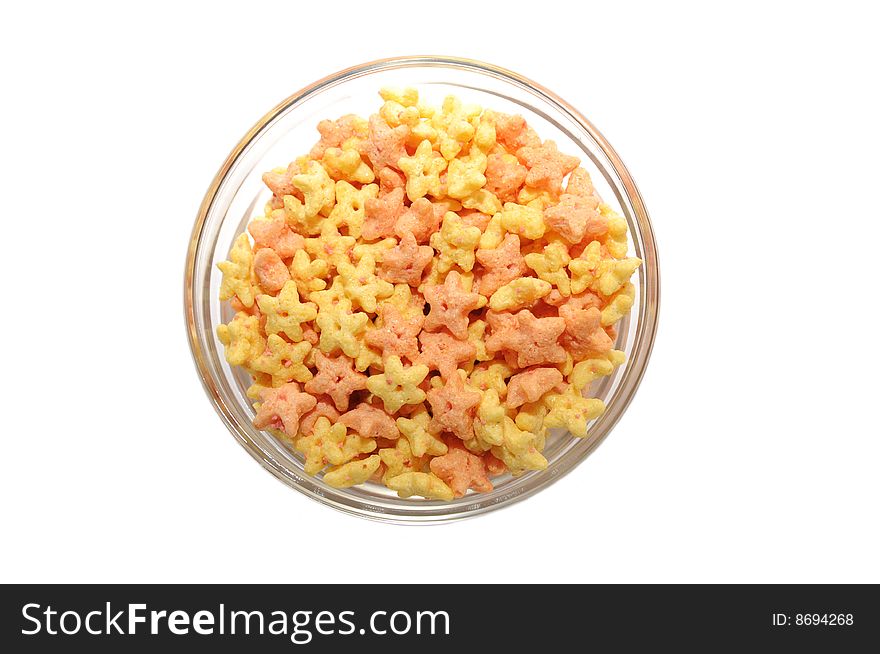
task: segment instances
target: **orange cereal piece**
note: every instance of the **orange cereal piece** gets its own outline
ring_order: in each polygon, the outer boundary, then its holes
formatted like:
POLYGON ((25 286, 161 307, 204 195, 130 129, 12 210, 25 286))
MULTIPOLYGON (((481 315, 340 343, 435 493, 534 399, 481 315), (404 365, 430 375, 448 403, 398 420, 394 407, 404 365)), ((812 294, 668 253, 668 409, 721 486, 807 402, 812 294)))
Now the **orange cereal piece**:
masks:
POLYGON ((364 153, 370 161, 374 170, 389 167, 400 170, 398 162, 401 158, 409 156, 404 145, 410 133, 410 127, 403 125, 392 128, 377 115, 372 115, 369 120, 369 136, 363 147, 364 153))
POLYGON ((265 290, 271 292, 279 291, 290 278, 289 269, 276 252, 276 251, 270 248, 262 248, 255 253, 253 262, 254 272, 261 287, 265 290))
POLYGON ((299 431, 299 435, 309 435, 313 433, 315 423, 319 417, 326 417, 333 425, 337 422, 341 414, 335 407, 332 399, 326 396, 321 396, 316 398, 316 404, 313 409, 304 414, 300 420, 299 431))
POLYGON ((528 169, 519 163, 518 159, 512 155, 494 153, 488 156, 487 165, 485 173, 486 181, 484 188, 495 195, 502 202, 515 202, 519 191, 527 177, 528 169))
POLYGON ((402 358, 406 357, 411 361, 415 361, 419 354, 418 342, 417 337, 422 328, 424 321, 424 314, 407 315, 397 306, 386 302, 381 304, 376 308, 382 320, 382 325, 367 332, 365 339, 368 344, 382 351, 383 358, 394 355, 402 358))
POLYGON ((254 427, 258 429, 278 429, 292 437, 296 436, 299 429, 300 418, 307 412, 315 408, 317 401, 314 396, 301 392, 299 385, 293 381, 276 388, 268 389, 262 392, 261 397, 262 401, 253 420, 254 427))
POLYGON ((404 175, 400 172, 390 167, 385 167, 380 170, 377 176, 379 181, 381 194, 386 194, 397 188, 404 188, 406 180, 404 175))
POLYGON ((521 252, 519 235, 507 234, 500 245, 493 249, 478 249, 475 254, 477 260, 485 269, 479 278, 478 289, 482 295, 489 297, 502 286, 524 275, 527 270, 524 258, 521 252))
POLYGON ((452 376, 457 376, 458 363, 473 362, 477 352, 476 347, 470 341, 457 339, 444 330, 436 333, 423 332, 419 335, 418 339, 421 344, 421 353, 415 362, 427 365, 430 369, 439 371, 444 379, 448 379, 452 376))
POLYGON ((523 368, 545 363, 560 363, 566 360, 566 351, 557 341, 565 330, 566 325, 564 319, 559 317, 536 318, 529 310, 522 310, 514 314, 494 312, 490 310, 487 314, 487 320, 492 333, 486 341, 487 350, 491 352, 508 351, 518 367, 523 368))
POLYGON ((402 238, 411 233, 420 244, 428 241, 433 233, 437 232, 445 212, 445 205, 432 203, 425 198, 420 198, 412 203, 410 207, 405 207, 401 213, 394 230, 397 236, 402 238))
POLYGON ((481 394, 477 391, 466 387, 459 374, 452 374, 442 385, 427 392, 427 399, 431 406, 432 416, 430 427, 430 431, 437 433, 444 431, 452 433, 463 441, 473 439, 473 421, 477 406, 480 402, 481 394))
POLYGON ((482 232, 485 231, 491 219, 490 215, 474 210, 464 210, 459 213, 461 220, 465 225, 478 227, 482 232))
POLYGON ((488 477, 487 469, 481 457, 473 454, 460 446, 451 446, 446 455, 434 457, 430 462, 430 470, 451 488, 456 497, 463 497, 469 488, 479 492, 489 492, 494 488, 488 477))
POLYGON ((508 152, 515 152, 523 147, 540 145, 540 140, 536 133, 528 126, 525 119, 519 115, 510 115, 499 112, 485 112, 486 118, 494 121, 496 134, 496 141, 502 145, 508 152))
POLYGON ((291 230, 283 217, 270 219, 256 220, 250 223, 248 229, 254 240, 254 251, 264 248, 271 248, 282 258, 289 258, 294 256, 297 251, 304 248, 304 240, 302 236, 291 230))
POLYGON ((593 197, 584 198, 580 196, 566 193, 562 195, 558 204, 548 208, 544 212, 545 223, 570 243, 579 243, 585 239, 592 240, 607 232, 607 219, 598 212, 598 200, 593 197))
POLYGON ((603 303, 598 296, 590 291, 586 291, 579 294, 568 296, 563 296, 555 289, 542 300, 547 303, 557 307, 565 305, 573 309, 584 309, 592 307, 601 308, 603 303))
POLYGON ((370 198, 366 200, 362 234, 364 239, 371 240, 394 236, 396 223, 404 210, 404 188, 395 188, 387 193, 381 194, 376 198, 370 198))
POLYGON ((535 368, 512 376, 508 383, 505 404, 513 409, 529 402, 536 402, 547 392, 563 382, 563 375, 557 368, 535 368))
POLYGON ((354 409, 343 414, 338 420, 365 438, 383 438, 391 440, 396 440, 401 436, 394 419, 381 408, 367 403, 361 403, 354 409))
POLYGON ((563 154, 558 150, 556 145, 551 139, 539 146, 528 146, 521 148, 517 151, 517 157, 530 169, 524 182, 529 187, 546 190, 552 193, 557 193, 561 192, 562 179, 578 167, 580 160, 576 157, 563 154))
POLYGON ((332 147, 338 148, 349 139, 353 137, 365 138, 367 134, 367 122, 357 115, 349 114, 341 117, 334 121, 323 120, 318 123, 317 129, 320 134, 320 139, 311 150, 310 155, 312 159, 319 160, 323 157, 325 150, 332 147))
POLYGON ((426 317, 424 325, 424 329, 428 331, 437 331, 445 327, 457 338, 463 340, 467 339, 467 331, 469 323, 469 313, 480 306, 480 295, 464 290, 461 273, 451 270, 442 285, 430 285, 424 288, 424 296, 430 307, 430 311, 426 317))
MULTIPOLYGON (((267 187, 273 192, 274 197, 279 199, 289 195, 298 197, 301 201, 304 197, 301 191, 294 186, 293 181, 293 177, 300 174, 301 172, 298 162, 294 161, 287 167, 286 171, 282 172, 271 171, 267 172, 262 175, 262 180, 267 187)), ((276 208, 280 208, 284 204, 279 204, 276 208)))
POLYGON ((306 382, 304 387, 306 391, 313 394, 326 394, 331 398, 339 411, 344 411, 348 409, 350 395, 356 391, 366 389, 367 376, 355 370, 353 360, 342 353, 332 358, 318 351, 315 354, 315 365, 318 371, 312 379, 306 382))
POLYGON ((379 276, 391 283, 404 283, 415 287, 420 283, 422 275, 434 255, 434 250, 429 246, 420 246, 411 232, 402 236, 398 245, 385 252, 379 267, 379 276))
POLYGON ((576 360, 582 360, 593 354, 601 355, 612 349, 613 341, 601 325, 601 310, 595 307, 584 309, 577 309, 567 305, 562 305, 559 309, 560 316, 564 321, 566 326, 561 342, 576 360))
POLYGON ((507 468, 503 461, 499 459, 490 452, 484 452, 481 456, 489 476, 498 476, 506 472, 507 468))

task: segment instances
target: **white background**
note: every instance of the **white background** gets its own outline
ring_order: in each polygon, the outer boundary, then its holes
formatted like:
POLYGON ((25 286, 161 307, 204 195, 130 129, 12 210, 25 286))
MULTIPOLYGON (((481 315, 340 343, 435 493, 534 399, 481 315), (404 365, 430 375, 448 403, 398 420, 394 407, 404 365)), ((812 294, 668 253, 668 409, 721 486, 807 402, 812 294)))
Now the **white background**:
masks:
POLYGON ((3 218, 2 288, 3 446, 0 455, 0 581, 187 582, 467 581, 472 582, 880 582, 877 300, 878 174, 877 22, 862 3, 669 4, 516 2, 386 2, 378 3, 257 3, 4 3, 0 16, 3 218), (437 53, 482 59, 517 71, 560 93, 593 121, 622 155, 644 194, 658 238, 662 276, 661 322, 653 358, 635 401, 610 438, 576 471, 526 503, 473 520, 432 528, 393 527, 344 516, 299 495, 264 472, 230 437, 202 391, 189 355, 182 315, 183 262, 192 223, 206 187, 229 150, 259 117, 293 91, 340 68, 381 56, 437 53))

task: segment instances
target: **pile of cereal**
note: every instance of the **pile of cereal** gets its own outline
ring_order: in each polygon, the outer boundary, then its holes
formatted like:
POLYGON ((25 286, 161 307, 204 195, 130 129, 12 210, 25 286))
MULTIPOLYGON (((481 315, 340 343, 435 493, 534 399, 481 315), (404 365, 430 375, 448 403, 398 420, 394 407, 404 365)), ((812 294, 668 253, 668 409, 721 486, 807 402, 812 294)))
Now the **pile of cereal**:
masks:
POLYGON ((338 488, 378 480, 400 495, 444 500, 493 489, 490 477, 546 468, 542 451, 548 429, 563 428, 578 438, 586 436, 588 423, 605 410, 602 401, 584 396, 591 382, 623 363, 623 353, 614 349, 615 323, 631 309, 635 289, 628 280, 642 261, 627 257, 627 223, 600 200, 577 158, 559 152, 553 141, 543 142, 523 118, 465 105, 450 95, 438 109, 420 103, 416 91, 383 89, 381 109, 367 120, 354 115, 319 122, 320 139, 308 155, 262 176, 274 195, 264 211, 235 242, 228 261, 219 264, 223 277, 220 294, 238 313, 217 331, 230 364, 244 367, 254 379, 247 395, 255 402, 255 423, 303 454, 305 471, 338 488))

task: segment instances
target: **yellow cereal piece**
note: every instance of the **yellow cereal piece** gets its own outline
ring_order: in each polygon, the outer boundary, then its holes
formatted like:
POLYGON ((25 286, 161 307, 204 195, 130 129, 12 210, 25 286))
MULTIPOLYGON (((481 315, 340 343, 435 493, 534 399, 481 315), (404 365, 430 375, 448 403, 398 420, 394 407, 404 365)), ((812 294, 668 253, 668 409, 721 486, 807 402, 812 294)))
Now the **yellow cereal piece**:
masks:
POLYGON ((328 216, 336 200, 335 186, 334 182, 327 173, 323 166, 317 161, 310 160, 305 163, 305 172, 295 175, 291 179, 293 186, 302 192, 305 198, 304 207, 306 218, 313 218, 319 214, 328 216))
POLYGON ((587 423, 604 413, 604 403, 598 399, 584 397, 570 387, 565 393, 551 393, 545 396, 543 400, 549 410, 544 420, 544 425, 550 428, 565 428, 574 436, 582 438, 587 436, 587 423))
POLYGON ((418 123, 420 119, 420 112, 418 106, 411 106, 407 107, 393 100, 388 100, 379 108, 379 116, 392 128, 404 125, 411 127, 418 123))
POLYGON ((501 396, 505 395, 507 387, 505 380, 512 376, 514 370, 503 361, 496 361, 486 366, 482 366, 475 368, 469 376, 470 385, 479 390, 484 390, 493 389, 501 396))
POLYGON ((332 425, 328 419, 322 416, 317 419, 311 434, 296 438, 294 442, 296 450, 304 454, 305 458, 304 470, 308 475, 313 475, 321 471, 326 465, 341 466, 350 461, 360 454, 371 452, 376 449, 376 442, 372 439, 364 438, 354 433, 348 433, 347 428, 343 423, 338 422, 332 425))
POLYGON ((413 294, 412 290, 408 284, 401 283, 394 286, 393 292, 387 299, 383 299, 379 304, 388 304, 393 306, 401 313, 402 317, 409 320, 413 320, 422 315, 424 306, 423 301, 419 296, 413 294))
POLYGON ((462 206, 469 209, 473 209, 489 215, 494 215, 502 210, 502 206, 501 202, 496 195, 484 188, 481 188, 461 200, 462 206))
POLYGON ((532 306, 536 301, 550 293, 552 286, 550 282, 540 279, 525 277, 511 281, 498 289, 489 299, 489 308, 496 311, 511 311, 532 306))
POLYGON ((289 267, 291 278, 294 282, 301 297, 307 297, 311 292, 323 290, 326 286, 326 282, 323 278, 327 276, 329 269, 329 265, 327 261, 319 259, 313 260, 305 249, 301 249, 296 252, 289 267))
POLYGON ((322 163, 327 173, 335 180, 365 184, 369 184, 374 181, 375 175, 372 169, 362 158, 359 151, 350 147, 345 149, 335 148, 328 148, 323 152, 322 163))
POLYGON ((342 284, 345 295, 354 305, 370 313, 375 313, 378 299, 390 297, 395 289, 393 285, 375 275, 375 261, 372 255, 364 254, 356 266, 344 261, 337 266, 338 278, 342 280, 342 284))
POLYGON ((411 449, 409 441, 404 438, 400 438, 395 442, 395 447, 384 448, 379 450, 379 455, 386 468, 382 481, 387 485, 388 481, 392 478, 408 472, 417 472, 421 470, 424 462, 423 458, 415 456, 411 449))
POLYGON ((351 301, 344 299, 335 305, 320 306, 316 320, 316 324, 320 332, 319 349, 326 354, 341 351, 347 356, 354 358, 358 357, 362 345, 361 340, 369 322, 368 314, 361 312, 352 312, 351 301))
MULTIPOLYGON (((333 281, 330 287, 322 290, 311 292, 308 297, 310 301, 316 304, 320 310, 331 310, 343 300, 347 301, 344 291, 343 282, 338 276, 334 276, 333 281)), ((348 305, 350 308, 350 300, 348 305)))
POLYGON ((476 349, 475 359, 479 362, 490 361, 494 356, 489 354, 485 345, 485 334, 487 326, 487 322, 481 319, 477 319, 472 321, 468 327, 468 340, 473 344, 476 349))
POLYGON ((500 246, 505 236, 506 232, 502 224, 502 217, 500 212, 496 212, 492 216, 485 230, 480 237, 479 246, 480 249, 495 249, 500 246))
POLYGON ((252 279, 253 255, 248 234, 244 233, 237 237, 230 252, 230 260, 216 264, 222 273, 222 279, 220 287, 220 300, 225 301, 236 295, 245 307, 252 307, 254 300, 254 292, 252 279))
POLYGON ((611 374, 616 367, 622 364, 625 360, 625 355, 622 351, 616 350, 611 350, 603 356, 584 360, 574 365, 567 377, 569 383, 579 392, 583 391, 587 387, 595 380, 611 374))
POLYGON ((519 409, 514 420, 517 427, 522 430, 542 437, 546 429, 544 426, 544 420, 549 410, 541 400, 536 402, 523 404, 519 409))
POLYGON ((349 236, 356 238, 360 237, 363 228, 366 200, 378 197, 379 187, 375 184, 368 184, 359 189, 345 181, 338 181, 335 185, 335 193, 336 203, 327 220, 337 227, 346 226, 349 236))
POLYGON ((440 153, 448 160, 455 158, 461 151, 463 146, 470 142, 476 132, 472 122, 483 110, 477 105, 463 105, 459 99, 450 95, 444 99, 440 112, 435 112, 432 118, 432 125, 438 132, 438 140, 440 153))
POLYGON ((396 420, 397 427, 408 443, 413 455, 420 457, 426 455, 436 456, 445 454, 448 449, 445 443, 428 429, 431 417, 424 407, 420 407, 408 418, 401 417, 396 420))
POLYGON ((303 382, 310 380, 313 374, 303 362, 312 347, 307 341, 293 344, 289 343, 277 334, 270 334, 267 339, 265 352, 252 361, 252 369, 271 375, 273 387, 293 380, 303 382))
POLYGON ((410 87, 403 88, 389 87, 384 87, 379 90, 380 97, 387 102, 394 102, 405 107, 417 107, 419 99, 418 91, 414 88, 410 87))
POLYGON ((508 202, 503 205, 501 216, 501 224, 506 232, 517 234, 522 237, 532 240, 536 240, 542 237, 547 229, 543 219, 543 213, 539 208, 508 202))
POLYGON ((467 157, 456 158, 449 161, 447 175, 447 195, 460 200, 467 198, 480 189, 486 184, 485 172, 487 163, 487 156, 475 148, 467 157))
POLYGON ((440 174, 447 168, 447 161, 442 156, 438 156, 433 149, 431 141, 422 139, 412 157, 401 157, 398 162, 399 167, 404 173, 407 179, 406 186, 406 192, 409 199, 414 201, 427 195, 439 196, 441 192, 441 185, 440 174))
POLYGON ((606 326, 613 325, 627 314, 633 306, 635 297, 635 288, 631 283, 627 282, 619 292, 611 298, 609 302, 601 312, 601 325, 606 326))
POLYGON ((266 345, 266 340, 261 332, 259 318, 239 311, 228 324, 222 324, 217 327, 217 337, 225 347, 225 356, 228 363, 234 366, 245 366, 250 367, 251 362, 262 354, 266 345))
POLYGON ((295 280, 288 280, 277 297, 266 295, 261 295, 256 299, 261 313, 266 316, 265 330, 267 334, 276 334, 282 331, 292 342, 300 342, 303 338, 302 323, 313 321, 317 315, 317 307, 311 302, 301 303, 295 280))
POLYGON ((494 121, 488 120, 478 119, 473 139, 473 143, 484 153, 488 153, 492 150, 496 143, 496 131, 494 121))
POLYGON ((393 354, 384 361, 384 373, 370 376, 367 381, 367 389, 375 396, 382 400, 386 412, 393 414, 406 404, 418 404, 424 402, 427 394, 418 386, 428 374, 430 368, 423 364, 419 364, 404 368, 400 358, 393 354))
POLYGON ((431 246, 440 253, 436 268, 441 273, 449 272, 453 265, 458 265, 464 271, 472 271, 475 261, 474 251, 479 243, 481 232, 477 226, 467 226, 455 212, 447 212, 444 217, 440 231, 431 235, 430 242, 431 246))
POLYGON ((531 205, 537 208, 545 208, 549 206, 557 204, 558 198, 548 191, 536 189, 529 187, 523 187, 519 192, 517 196, 517 202, 522 205, 531 205))
POLYGON ((352 248, 351 253, 352 257, 355 262, 359 262, 365 255, 371 255, 375 262, 382 261, 383 256, 386 251, 393 248, 398 244, 396 238, 385 238, 381 240, 373 243, 358 243, 352 248))
POLYGON ((320 236, 315 238, 305 238, 304 243, 305 249, 313 259, 326 261, 329 266, 335 268, 342 262, 350 262, 350 253, 354 246, 357 239, 351 236, 343 236, 339 231, 336 224, 329 220, 324 220, 320 230, 320 236))
POLYGON ((253 402, 258 402, 262 400, 264 392, 272 388, 271 383, 271 377, 262 373, 256 373, 257 375, 253 382, 246 390, 246 396, 253 402))
POLYGON ((601 215, 607 219, 608 225, 605 246, 611 256, 617 258, 621 258, 625 257, 628 250, 627 233, 628 228, 626 220, 614 211, 611 207, 604 203, 600 203, 598 208, 601 215))
POLYGON ((359 337, 360 345, 358 353, 354 359, 355 369, 360 372, 364 372, 371 368, 381 371, 384 366, 381 352, 366 344, 364 337, 367 332, 375 327, 368 323, 367 330, 359 337))
POLYGON ((397 492, 398 496, 405 499, 414 495, 436 500, 451 501, 454 497, 453 491, 441 480, 432 473, 414 472, 407 472, 388 479, 387 484, 388 488, 397 492))
POLYGON ((571 293, 577 295, 589 288, 593 286, 595 279, 595 272, 601 261, 601 243, 597 241, 592 241, 584 250, 580 257, 569 261, 568 268, 571 274, 571 281, 570 285, 571 293))
POLYGON ((562 241, 554 241, 544 247, 542 253, 532 253, 525 255, 524 259, 527 266, 536 272, 539 278, 553 285, 564 296, 571 295, 570 281, 566 267, 571 260, 566 246, 562 241))
POLYGON ((345 488, 366 482, 378 469, 381 463, 381 459, 379 455, 373 455, 366 458, 348 462, 340 466, 336 466, 328 470, 324 475, 323 479, 329 486, 337 488, 345 488))
POLYGON ((475 451, 488 451, 491 447, 502 445, 504 441, 503 438, 504 420, 507 416, 505 407, 501 403, 498 392, 492 387, 482 392, 482 396, 477 409, 474 427, 475 443, 471 443, 468 449, 475 451))
POLYGON ((640 258, 626 258, 624 259, 606 259, 602 261, 597 272, 596 290, 603 295, 610 296, 619 290, 629 279, 642 262, 640 258))
POLYGON ((312 235, 320 233, 321 228, 324 218, 319 212, 313 215, 307 215, 305 206, 296 196, 288 195, 283 197, 283 207, 282 212, 286 222, 294 231, 303 234, 312 235))
POLYGON ((503 420, 503 444, 492 448, 492 453, 504 463, 512 475, 517 476, 529 470, 544 470, 547 466, 547 461, 537 447, 539 439, 537 435, 520 429, 510 417, 506 416, 503 420))
POLYGON ((574 360, 570 352, 566 352, 566 360, 560 363, 558 363, 554 366, 562 373, 563 376, 567 376, 572 371, 574 364, 574 360))

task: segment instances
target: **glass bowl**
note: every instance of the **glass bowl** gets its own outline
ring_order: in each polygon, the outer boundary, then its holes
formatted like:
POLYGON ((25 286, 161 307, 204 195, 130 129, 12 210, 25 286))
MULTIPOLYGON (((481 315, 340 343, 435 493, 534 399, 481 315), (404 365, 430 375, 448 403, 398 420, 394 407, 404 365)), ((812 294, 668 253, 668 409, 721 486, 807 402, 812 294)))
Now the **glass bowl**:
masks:
POLYGON ((480 515, 525 499, 567 474, 603 441, 629 405, 647 365, 656 330, 659 296, 657 253, 647 211, 631 176, 613 148, 578 111, 544 87, 510 71, 476 61, 443 57, 399 57, 359 65, 326 77, 293 94, 258 121, 233 149, 211 184, 200 207, 189 246, 185 275, 185 310, 188 335, 196 367, 208 395, 226 425, 243 447, 270 472, 294 489, 329 506, 360 517, 400 523, 436 523, 480 515), (631 314, 620 322, 616 347, 626 352, 627 362, 610 376, 594 383, 589 394, 606 402, 606 412, 591 424, 589 437, 580 440, 562 432, 549 435, 544 453, 549 465, 546 470, 493 478, 493 492, 467 495, 449 502, 398 498, 394 492, 376 483, 338 490, 303 472, 302 459, 267 433, 252 427, 254 411, 244 392, 250 383, 246 373, 227 364, 214 330, 232 317, 232 310, 217 298, 221 276, 215 265, 226 258, 234 238, 244 231, 251 218, 260 214, 271 193, 261 182, 261 174, 308 151, 317 138, 316 125, 322 119, 354 113, 366 116, 376 111, 380 103, 378 91, 382 86, 415 87, 427 102, 438 105, 449 93, 486 108, 523 115, 542 139, 554 139, 562 152, 579 156, 603 199, 628 220, 631 241, 630 250, 644 262, 632 280, 637 294, 631 314))

